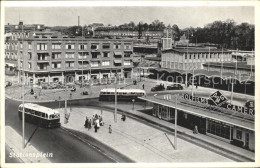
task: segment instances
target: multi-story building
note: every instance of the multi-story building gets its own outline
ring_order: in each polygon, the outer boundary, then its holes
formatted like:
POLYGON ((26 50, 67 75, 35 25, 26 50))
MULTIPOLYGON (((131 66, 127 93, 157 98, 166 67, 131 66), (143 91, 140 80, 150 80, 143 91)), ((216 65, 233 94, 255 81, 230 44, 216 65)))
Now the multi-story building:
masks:
POLYGON ((31 83, 35 84, 41 82, 62 82, 74 80, 88 79, 92 78, 97 79, 114 77, 115 73, 124 78, 130 77, 133 66, 132 60, 133 46, 133 41, 125 39, 124 40, 112 39, 97 39, 75 38, 71 38, 53 33, 46 34, 40 33, 36 34, 30 33, 29 37, 24 39, 19 39, 18 65, 19 73, 19 77, 21 80, 21 72, 25 71, 26 83, 31 83))
POLYGON ((207 62, 222 62, 220 61, 226 62, 230 62, 232 59, 231 51, 218 49, 195 48, 181 48, 179 49, 175 49, 163 50, 161 55, 162 59, 162 60, 161 64, 162 68, 172 69, 183 70, 203 69, 203 64, 207 62))
POLYGON ((27 38, 29 34, 29 32, 34 31, 41 31, 45 29, 44 25, 39 24, 27 25, 23 25, 23 22, 19 22, 19 24, 17 25, 11 25, 9 24, 5 26, 5 63, 7 67, 11 70, 17 67, 18 53, 18 49, 17 42, 18 44, 18 39, 24 37, 22 38, 27 38))

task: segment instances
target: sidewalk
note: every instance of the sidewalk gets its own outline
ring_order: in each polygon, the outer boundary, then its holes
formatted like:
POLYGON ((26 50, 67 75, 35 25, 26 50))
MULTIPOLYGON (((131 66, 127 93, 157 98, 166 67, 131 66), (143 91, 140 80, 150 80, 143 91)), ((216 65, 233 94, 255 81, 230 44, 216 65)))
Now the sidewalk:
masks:
MULTIPOLYGON (((182 127, 178 126, 177 131, 178 129, 179 136, 183 135, 185 139, 188 138, 188 140, 193 140, 196 144, 196 141, 199 142, 213 146, 220 150, 217 152, 223 152, 234 153, 235 155, 239 155, 246 160, 255 160, 255 153, 239 147, 235 146, 231 144, 215 138, 202 134, 193 134, 193 131, 189 129, 182 127)), ((174 124, 164 120, 162 120, 151 115, 149 115, 139 111, 144 109, 144 105, 135 105, 135 110, 132 109, 133 106, 132 103, 128 103, 130 104, 118 104, 118 110, 125 111, 132 115, 132 114, 144 119, 158 124, 158 128, 162 126, 174 130, 174 124)), ((102 107, 110 107, 111 109, 115 108, 113 104, 108 104, 108 103, 102 107)), ((150 107, 146 107, 147 110, 150 107)))
POLYGON ((24 149, 22 148, 22 144, 16 142, 22 142, 22 136, 15 131, 14 129, 9 126, 6 126, 5 129, 5 142, 9 147, 11 149, 11 153, 9 153, 8 157, 16 158, 24 162, 25 163, 51 163, 48 159, 47 157, 51 157, 51 153, 43 153, 39 151, 29 143, 28 143, 24 149))
POLYGON ((95 114, 101 115, 101 110, 92 108, 72 108, 72 111, 70 115, 69 123, 64 124, 64 109, 58 109, 61 113, 61 122, 63 127, 76 130, 89 135, 101 142, 107 145, 128 157, 133 160, 137 162, 147 162, 151 163, 158 162, 230 162, 234 161, 230 159, 191 143, 178 138, 178 148, 176 151, 174 148, 174 136, 171 135, 152 127, 137 121, 128 117, 125 122, 121 121, 119 113, 117 116, 117 123, 114 122, 114 117, 113 113, 103 110, 102 115, 105 125, 100 127, 100 128, 96 134, 93 127, 89 130, 83 126, 87 115, 89 119, 95 114), (109 133, 108 127, 111 123, 112 129, 112 134, 109 133))

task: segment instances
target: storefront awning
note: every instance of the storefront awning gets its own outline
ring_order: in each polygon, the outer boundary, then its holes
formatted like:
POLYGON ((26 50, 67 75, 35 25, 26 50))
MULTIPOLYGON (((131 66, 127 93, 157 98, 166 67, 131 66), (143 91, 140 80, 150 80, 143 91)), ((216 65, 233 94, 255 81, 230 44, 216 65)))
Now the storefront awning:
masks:
POLYGON ((8 66, 11 67, 16 67, 16 65, 12 63, 4 63, 8 66))
POLYGON ((122 55, 122 52, 118 51, 114 51, 114 55, 122 55))
POLYGON ((121 60, 114 60, 114 63, 119 64, 123 63, 122 62, 121 60))

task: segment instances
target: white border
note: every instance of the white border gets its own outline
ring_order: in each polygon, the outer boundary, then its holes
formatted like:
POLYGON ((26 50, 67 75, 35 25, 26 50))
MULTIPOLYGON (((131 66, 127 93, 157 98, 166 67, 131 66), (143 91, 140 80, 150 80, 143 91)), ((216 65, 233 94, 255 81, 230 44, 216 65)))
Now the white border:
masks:
MULTIPOLYGON (((2 68, 4 68, 4 23, 5 16, 4 18, 5 7, 71 7, 69 6, 78 7, 85 7, 112 6, 175 6, 173 7, 180 6, 180 7, 187 6, 221 6, 225 7, 232 6, 255 6, 255 30, 259 30, 259 26, 260 14, 260 3, 257 1, 191 1, 184 2, 178 1, 165 1, 161 2, 157 1, 37 1, 39 2, 31 1, 2 1, 1 4, 1 49, 1 59, 0 64, 2 68)), ((120 163, 114 164, 77 164, 73 163, 69 164, 57 164, 59 163, 51 164, 27 164, 29 163, 21 164, 8 164, 4 163, 5 151, 5 140, 4 136, 5 130, 5 124, 4 120, 5 114, 5 100, 4 80, 5 78, 3 69, 0 71, 1 89, 1 105, 0 103, 1 113, 1 167, 54 167, 97 167, 224 167, 260 167, 259 152, 260 147, 258 142, 259 138, 259 134, 260 122, 258 111, 259 111, 259 100, 260 92, 258 84, 259 82, 259 78, 256 78, 255 100, 256 104, 255 127, 256 127, 255 136, 255 150, 256 148, 255 157, 256 161, 251 163, 243 163, 239 162, 225 163, 216 162, 208 163, 201 163, 197 162, 193 163, 147 163, 125 164, 120 163)), ((258 64, 260 60, 259 55, 259 47, 256 47, 256 63, 258 64)), ((259 42, 259 31, 255 32, 256 41, 255 45, 258 46, 259 42)), ((255 76, 258 77, 259 75, 259 66, 256 66, 255 76)))

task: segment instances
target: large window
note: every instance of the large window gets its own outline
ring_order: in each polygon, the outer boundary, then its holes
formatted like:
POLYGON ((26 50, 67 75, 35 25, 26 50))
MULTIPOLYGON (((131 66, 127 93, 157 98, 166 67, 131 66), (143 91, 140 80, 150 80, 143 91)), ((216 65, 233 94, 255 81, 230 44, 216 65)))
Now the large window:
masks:
POLYGON ((70 68, 74 67, 74 62, 66 62, 66 68, 70 68))
POLYGON ((66 44, 66 49, 74 49, 74 44, 66 44))
POLYGON ((80 44, 79 46, 79 50, 86 50, 87 48, 87 44, 80 44))
POLYGON ((124 44, 124 49, 128 50, 131 49, 132 49, 132 48, 131 44, 124 44))
POLYGON ((236 139, 241 140, 242 140, 242 131, 241 130, 237 130, 236 133, 236 139))
POLYGON ((28 49, 31 50, 32 49, 32 45, 31 42, 28 42, 28 49))
POLYGON ((102 61, 102 66, 109 66, 110 65, 110 61, 102 61))
POLYGON ((28 68, 31 69, 31 63, 28 63, 28 68))
POLYGON ((52 63, 52 68, 60 69, 61 67, 61 62, 56 62, 52 63))
POLYGON ((103 57, 110 57, 110 53, 108 52, 103 52, 103 57))
POLYGON ((37 46, 37 50, 43 50, 43 51, 47 50, 47 44, 43 43, 38 43, 37 46))
POLYGON ((61 49, 61 44, 59 43, 53 43, 52 46, 53 51, 54 50, 61 49))
POLYGON ((61 57, 61 53, 52 53, 52 59, 60 59, 61 57))
POLYGON ((98 49, 99 47, 99 45, 97 44, 91 44, 91 49, 98 49))
POLYGON ((47 53, 37 53, 38 57, 38 60, 43 61, 45 60, 46 62, 48 55, 47 53))
POLYGON ((114 44, 114 49, 120 49, 121 44, 114 44))
POLYGON ((92 59, 97 59, 99 57, 97 56, 101 54, 98 52, 91 52, 92 59))
POLYGON ((207 132, 212 134, 215 135, 219 136, 226 139, 230 139, 230 126, 227 125, 223 123, 211 120, 208 120, 207 131, 207 132))
POLYGON ((103 44, 102 48, 105 49, 110 49, 110 44, 103 44))
POLYGON ((90 63, 91 67, 98 67, 98 62, 96 61, 94 62, 92 62, 90 63))
POLYGON ((65 58, 72 59, 74 58, 74 53, 66 53, 65 56, 65 58))

